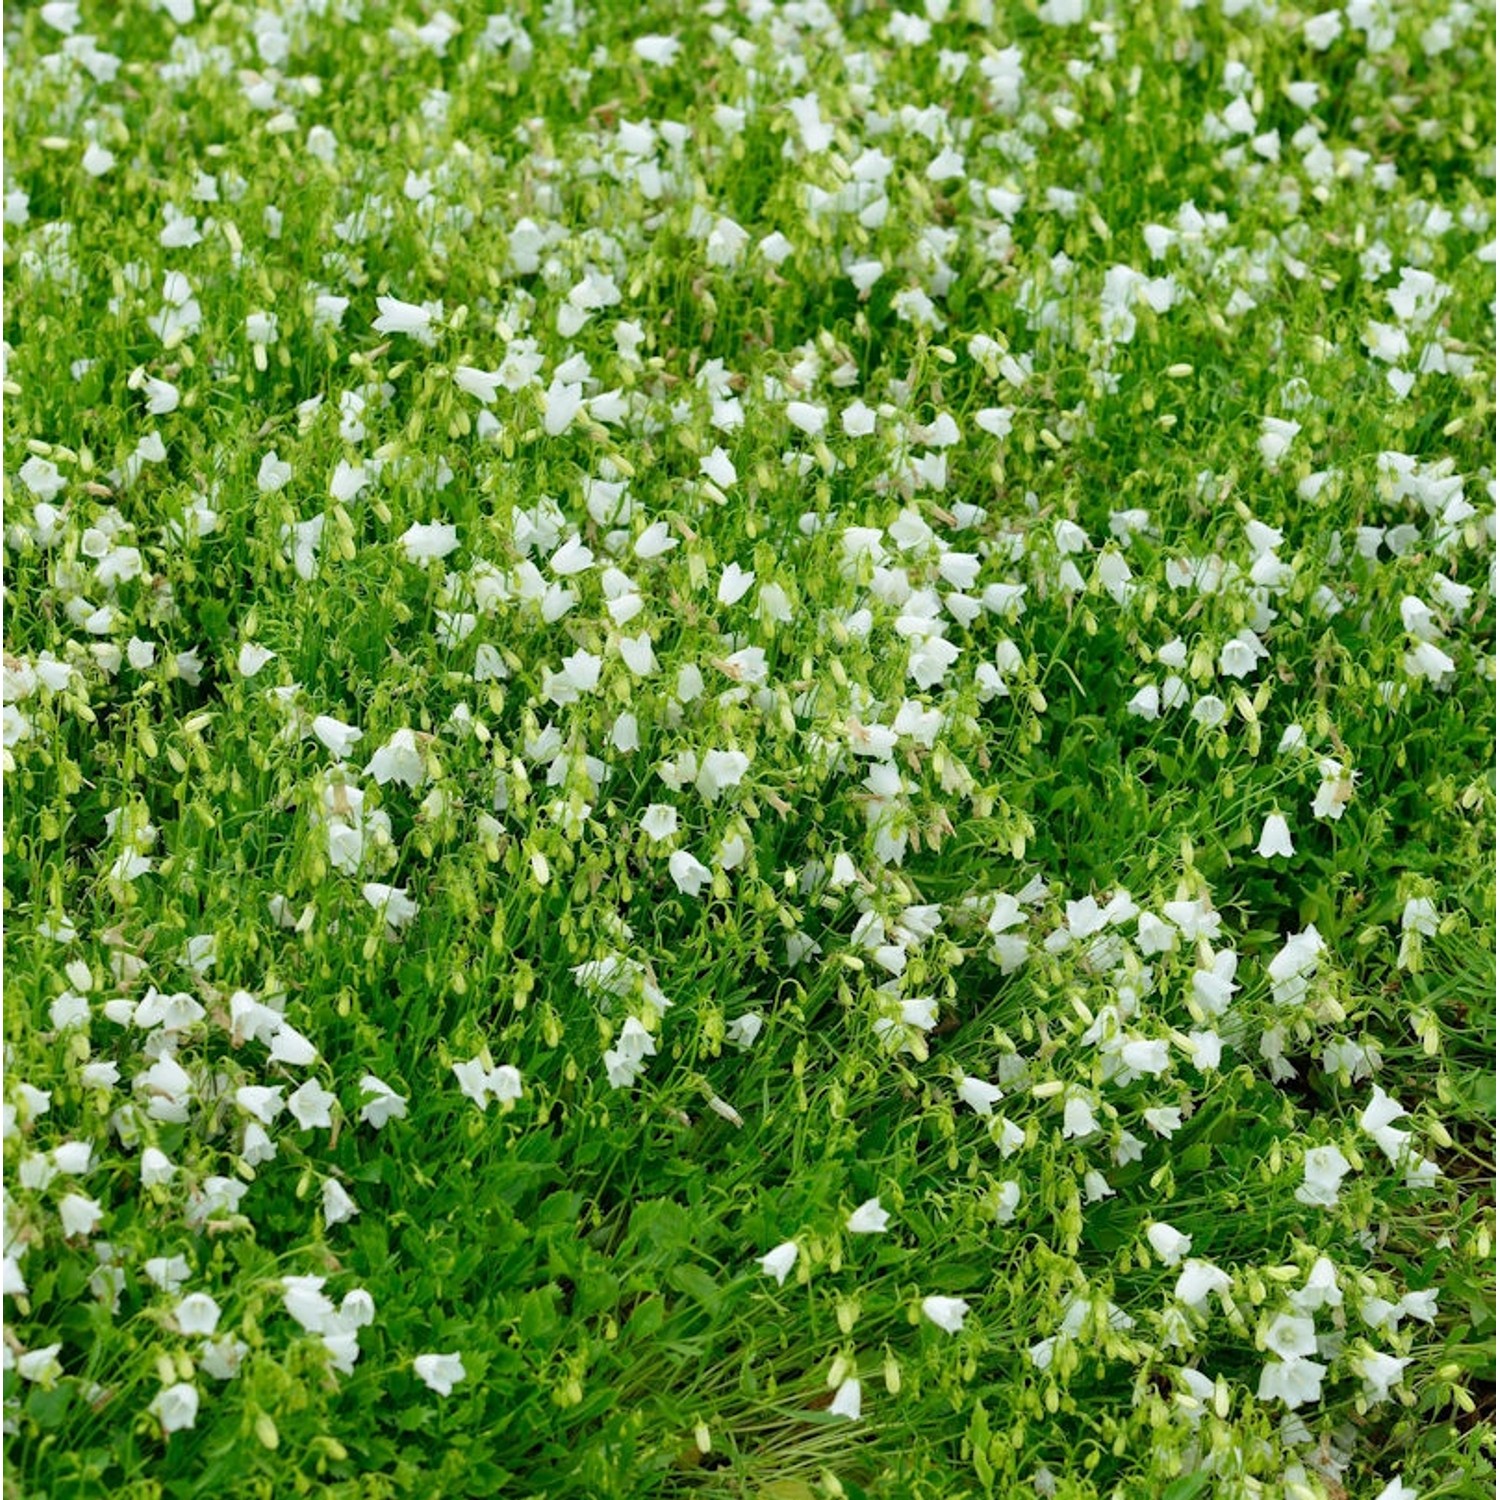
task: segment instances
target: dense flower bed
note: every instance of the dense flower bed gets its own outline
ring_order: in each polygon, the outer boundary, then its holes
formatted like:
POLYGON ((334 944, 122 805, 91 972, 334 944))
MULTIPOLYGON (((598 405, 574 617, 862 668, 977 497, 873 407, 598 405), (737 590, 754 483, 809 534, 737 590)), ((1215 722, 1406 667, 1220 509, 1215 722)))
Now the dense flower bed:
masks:
POLYGON ((1402 1497, 1483 1494, 1493 1480, 1494 14, 1466 0, 1359 1, 1314 15, 1258 0, 607 3, 392 0, 53 0, 6 9, 5 161, 5 1431, 18 1496, 949 1496, 1402 1497))

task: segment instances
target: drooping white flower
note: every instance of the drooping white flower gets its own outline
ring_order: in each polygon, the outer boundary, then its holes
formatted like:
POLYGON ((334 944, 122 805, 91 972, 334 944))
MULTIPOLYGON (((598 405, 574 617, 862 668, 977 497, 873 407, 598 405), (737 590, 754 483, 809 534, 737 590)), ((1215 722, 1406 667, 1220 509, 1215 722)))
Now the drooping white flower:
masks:
POLYGON ((613 1088, 631 1088, 644 1071, 645 1060, 657 1054, 656 1040, 637 1017, 631 1015, 625 1021, 614 1047, 605 1052, 604 1059, 607 1076, 613 1088))
POLYGON ((204 1293, 194 1292, 183 1298, 174 1310, 174 1318, 180 1331, 186 1335, 210 1336, 215 1332, 221 1315, 221 1310, 213 1298, 204 1293))
POLYGON ((758 1259, 758 1263, 764 1273, 775 1278, 779 1286, 784 1283, 786 1278, 797 1262, 799 1250, 795 1242, 788 1241, 783 1243, 758 1259))
POLYGON ((156 415, 168 414, 176 410, 180 403, 180 393, 177 387, 166 381, 147 376, 141 384, 147 398, 146 408, 149 414, 156 415))
POLYGON ((318 1058, 318 1052, 314 1045, 294 1027, 282 1021, 275 1028, 269 1044, 269 1054, 272 1060, 287 1063, 293 1066, 308 1066, 318 1058))
POLYGON ((58 1210, 64 1237, 92 1235, 102 1221, 103 1211, 101 1204, 76 1193, 69 1193, 59 1201, 58 1210))
POLYGON ((704 887, 712 883, 712 872, 687 850, 677 850, 670 857, 668 863, 669 874, 680 892, 692 898, 698 898, 704 887))
POLYGON ((1287 820, 1279 813, 1272 813, 1266 818, 1256 851, 1261 858, 1282 857, 1290 857, 1295 853, 1287 820))
POLYGON ((314 298, 312 325, 316 329, 336 330, 341 327, 343 317, 349 306, 349 298, 323 292, 314 298))
POLYGON ((716 446, 709 454, 700 460, 700 471, 721 490, 729 489, 736 483, 738 476, 734 464, 722 447, 716 446))
POLYGON ((1150 1225, 1146 1232, 1148 1241, 1165 1266, 1176 1267, 1192 1246, 1192 1236, 1183 1234, 1170 1225, 1163 1222, 1157 1222, 1150 1225))
POLYGON ((764 1025, 762 1018, 754 1012, 749 1012, 730 1022, 725 1031, 725 1040, 741 1050, 747 1050, 752 1046, 762 1030, 764 1025))
POLYGON ((856 1208, 848 1217, 847 1226, 850 1233, 863 1235, 883 1233, 888 1226, 890 1215, 881 1205, 878 1197, 867 1200, 856 1208))
POLYGON ((381 913, 388 927, 398 930, 410 924, 418 914, 419 904, 408 896, 404 889, 377 882, 367 882, 361 888, 364 899, 373 909, 381 913))
POLYGON ((1268 1326, 1265 1336, 1266 1347, 1283 1359, 1291 1359, 1315 1354, 1318 1350, 1314 1321, 1310 1316, 1300 1316, 1281 1312, 1268 1326))
POLYGON ((966 1301, 960 1298, 937 1295, 931 1295, 923 1298, 921 1305, 921 1313, 929 1321, 950 1334, 957 1334, 961 1329, 970 1309, 966 1301))
POLYGON ((317 570, 317 558, 326 519, 322 514, 311 517, 308 521, 282 526, 280 536, 285 554, 292 562, 297 575, 304 580, 312 580, 317 570))
POLYGON ((522 1080, 518 1069, 509 1065, 493 1066, 487 1052, 482 1052, 470 1061, 452 1064, 452 1070, 459 1083, 461 1091, 483 1110, 487 1110, 488 1102, 492 1098, 503 1105, 522 1096, 522 1080))
POLYGON ((246 642, 240 648, 236 663, 237 669, 244 678, 252 678, 271 660, 275 658, 276 653, 251 642, 246 642))
POLYGON ((351 1375, 360 1352, 356 1333, 336 1327, 320 1335, 320 1341, 329 1355, 330 1368, 340 1374, 351 1375))
POLYGON ((726 791, 738 786, 750 765, 750 757, 738 750, 709 750, 704 756, 694 784, 700 795, 710 802, 716 801, 726 791))
POLYGON ((588 571, 594 564, 594 554, 575 532, 565 538, 548 559, 548 568, 560 577, 573 577, 588 571))
POLYGON ((387 742, 377 750, 365 768, 364 774, 372 777, 381 786, 393 781, 397 781, 412 789, 416 789, 426 777, 425 760, 418 746, 416 733, 412 729, 404 727, 395 731, 387 742))
POLYGON ((1075 1089, 1065 1095, 1062 1134, 1064 1139, 1075 1139, 1085 1137, 1093 1133, 1097 1126, 1091 1102, 1087 1096, 1075 1089))
POLYGON ((1424 678, 1431 683, 1439 683, 1456 672, 1456 664, 1453 658, 1431 641, 1420 641, 1403 659, 1403 666, 1408 676, 1424 678))
POLYGON ((719 603, 726 606, 736 604, 756 582, 755 572, 744 570, 738 563, 732 562, 725 566, 717 587, 716 596, 719 603))
POLYGON ((342 722, 326 715, 318 715, 313 719, 311 727, 315 737, 340 761, 346 759, 355 745, 363 736, 363 732, 356 727, 342 722))
POLYGON ((1360 1115, 1360 1129, 1378 1140, 1383 1133, 1392 1129, 1396 1120, 1406 1117, 1407 1110, 1377 1084, 1373 1088, 1371 1101, 1360 1115))
POLYGON ((554 378, 543 396, 543 430, 550 436, 558 436, 567 429, 583 406, 583 386, 581 382, 570 383, 554 378))
POLYGON ((413 1372, 430 1388, 438 1394, 445 1397, 451 1394, 455 1386, 467 1377, 460 1353, 438 1354, 420 1354, 413 1359, 413 1372))
POLYGON ((1223 1040, 1216 1032, 1207 1030, 1196 1030, 1187 1034, 1187 1041, 1190 1047, 1193 1066, 1200 1072, 1212 1072, 1219 1068, 1223 1050, 1223 1040))
POLYGON ((284 1307, 290 1316, 309 1332, 322 1332, 336 1315, 334 1305, 322 1290, 326 1278, 310 1275, 288 1275, 282 1277, 284 1307))
POLYGON ((81 20, 80 9, 77 0, 48 0, 40 8, 38 13, 44 24, 64 35, 71 35, 77 28, 81 20))
POLYGON ((683 44, 676 37, 660 35, 647 35, 635 39, 632 48, 634 54, 643 61, 656 66, 670 66, 681 52, 683 44))
POLYGON ((60 1342, 22 1352, 16 1359, 17 1373, 26 1380, 49 1386, 62 1374, 62 1366, 58 1356, 62 1348, 60 1342))
POLYGON ((1439 927, 1439 919, 1436 907, 1431 899, 1426 897, 1416 897, 1407 900, 1403 909, 1401 920, 1402 933, 1417 932, 1424 936, 1430 937, 1436 935, 1439 927))
POLYGON ((406 302, 390 296, 378 296, 376 300, 379 313, 372 326, 375 331, 381 333, 397 333, 415 337, 425 342, 431 339, 432 312, 428 308, 406 302))
POLYGON ((399 540, 407 561, 413 564, 446 558, 460 545, 456 526, 451 523, 430 523, 414 523, 402 535, 399 540))
POLYGON ((1340 820, 1354 795, 1354 774, 1337 760, 1329 757, 1319 760, 1320 784, 1312 805, 1314 815, 1321 819, 1336 821, 1340 820))
POLYGON ((1224 701, 1216 695, 1209 694, 1201 697, 1196 700, 1191 711, 1191 717, 1206 728, 1214 728, 1223 722, 1227 715, 1228 708, 1224 701))
POLYGON ((356 498, 371 480, 371 473, 364 465, 352 463, 340 458, 329 481, 329 495, 344 505, 356 498))
POLYGON ((194 1428, 199 1406, 199 1395, 195 1386, 187 1382, 179 1382, 163 1389, 151 1402, 148 1409, 161 1425, 164 1434, 194 1428))
POLYGON ((1021 1188, 1018 1182, 1011 1180, 1001 1183, 997 1193, 995 1207, 995 1222, 1003 1224, 1014 1221, 1021 1201, 1021 1188))
POLYGON ((57 1174, 49 1153, 35 1153, 22 1158, 19 1167, 18 1176, 20 1184, 23 1188, 36 1191, 44 1190, 57 1174))
POLYGON ((254 1167, 275 1159, 278 1153, 277 1145, 263 1125, 256 1121, 251 1121, 246 1126, 242 1137, 239 1156, 247 1165, 254 1167))
POLYGON ((225 1336, 218 1339, 209 1341, 200 1347, 198 1361, 201 1368, 213 1378, 226 1381, 235 1378, 238 1374, 244 1358, 250 1351, 248 1343, 233 1336, 225 1336))
POLYGON ((841 1382, 830 1405, 829 1410, 832 1415, 843 1417, 851 1421, 859 1421, 861 1414, 861 1405, 862 1393, 860 1381, 854 1377, 848 1377, 841 1382))
POLYGON ((177 1167, 172 1166, 172 1161, 164 1151, 156 1146, 148 1146, 141 1153, 141 1186, 147 1188, 163 1188, 177 1176, 177 1167))
POLYGON ((1337 8, 1319 13, 1308 18, 1303 23, 1302 30, 1303 40, 1309 48, 1317 52, 1327 51, 1343 30, 1343 16, 1337 8))
POLYGON ((1301 430, 1301 425, 1295 421, 1267 416, 1262 419, 1261 434, 1258 443, 1260 454, 1267 467, 1274 471, 1289 450, 1292 442, 1301 430))
POLYGON ((978 1114, 987 1117, 993 1115, 993 1107, 1003 1096, 1002 1090, 996 1086, 976 1077, 964 1075, 957 1082, 957 1089, 960 1099, 978 1114))
POLYGON ((152 1257, 143 1262, 141 1268, 148 1280, 161 1290, 174 1294, 193 1274, 187 1260, 181 1254, 169 1257, 152 1257))
POLYGON ((31 494, 43 502, 50 502, 68 485, 53 461, 32 455, 22 464, 16 473, 31 494))
POLYGON ((85 1141, 68 1141, 60 1144, 52 1150, 52 1162, 58 1172, 64 1175, 86 1175, 93 1165, 93 1144, 85 1141))
POLYGON ((287 1099, 287 1108, 296 1120, 300 1129, 309 1130, 316 1128, 332 1129, 331 1109, 336 1102, 336 1096, 324 1089, 315 1079, 309 1078, 287 1099))
POLYGON ((1411 1362, 1411 1357, 1397 1357, 1372 1349, 1350 1361, 1351 1367, 1363 1380, 1363 1395, 1368 1402, 1382 1402, 1390 1399, 1392 1389, 1401 1384, 1404 1370, 1411 1362))
POLYGON ((323 1212, 325 1224, 330 1227, 355 1217, 359 1212, 358 1206, 343 1187, 336 1179, 330 1177, 323 1180, 321 1192, 323 1212))
POLYGON ((496 399, 497 390, 502 381, 500 371, 488 372, 460 363, 453 371, 454 384, 461 390, 477 399, 486 407, 493 405, 496 399))
POLYGON ((1309 1148, 1304 1157, 1304 1182, 1296 1189, 1295 1196, 1298 1201, 1310 1206, 1334 1207, 1337 1203, 1340 1181, 1351 1169, 1351 1165, 1335 1145, 1309 1148))
POLYGON ((675 807, 665 804, 653 803, 648 806, 640 821, 641 828, 654 842, 672 837, 678 830, 678 813, 675 807))
POLYGON ((360 1110, 359 1119, 378 1130, 391 1120, 406 1117, 408 1101, 375 1076, 367 1074, 360 1079, 359 1088, 365 1100, 360 1110))
POLYGON ((621 636, 618 643, 621 656, 627 667, 635 677, 645 677, 656 671, 657 663, 650 633, 643 631, 640 635, 633 637, 621 636))
POLYGON ((1303 1357, 1285 1361, 1275 1359, 1263 1368, 1257 1392, 1258 1399, 1265 1401, 1280 1400, 1290 1409, 1317 1399, 1320 1393, 1322 1380, 1327 1371, 1325 1366, 1303 1357))
POLYGON ((828 415, 827 408, 806 402, 793 400, 786 405, 786 415, 791 424, 803 433, 813 437, 821 436, 826 426, 828 415))
POLYGON ((284 1106, 281 1086, 244 1085, 235 1090, 235 1101, 238 1106, 266 1126, 272 1125, 284 1106))

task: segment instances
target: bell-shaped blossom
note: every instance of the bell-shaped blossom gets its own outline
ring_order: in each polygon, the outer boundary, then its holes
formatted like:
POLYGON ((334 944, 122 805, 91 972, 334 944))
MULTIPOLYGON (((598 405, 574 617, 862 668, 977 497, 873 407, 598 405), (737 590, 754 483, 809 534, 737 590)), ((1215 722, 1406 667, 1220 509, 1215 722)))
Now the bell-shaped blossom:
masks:
POLYGON ((408 1113, 407 1100, 375 1076, 367 1074, 360 1079, 359 1088, 364 1100, 359 1113, 359 1119, 378 1130, 393 1119, 404 1118, 408 1113))
POLYGON ((1310 1206, 1334 1207, 1337 1203, 1340 1181, 1351 1169, 1351 1165, 1335 1145, 1309 1148, 1304 1157, 1304 1182, 1296 1189, 1295 1196, 1298 1201, 1310 1206))
POLYGON ((163 1433, 169 1435, 174 1432, 194 1428, 199 1406, 199 1394, 195 1386, 187 1382, 180 1382, 164 1388, 150 1403, 148 1410, 160 1423, 163 1433))
POLYGON ((395 781, 415 790, 426 777, 425 760, 419 747, 416 732, 409 728, 404 727, 395 731, 387 742, 375 751, 364 772, 382 786, 395 781))
POLYGON ((1274 1360, 1263 1367, 1257 1391, 1258 1399, 1265 1401, 1279 1400, 1291 1409, 1318 1399, 1327 1367, 1305 1358, 1295 1358, 1290 1360, 1274 1360))
POLYGON ((413 1369, 418 1378, 431 1389, 441 1396, 450 1396, 456 1385, 465 1379, 467 1374, 460 1355, 456 1353, 446 1354, 431 1353, 416 1356, 413 1361, 413 1369))
POLYGON ((669 872, 674 883, 681 893, 692 898, 697 898, 705 887, 712 882, 712 872, 688 851, 678 850, 671 855, 668 862, 669 872))
POLYGON ((309 1078, 287 1099, 287 1107, 301 1130, 332 1129, 332 1107, 337 1101, 335 1095, 324 1089, 315 1079, 309 1078))
POLYGON ((1295 852, 1287 820, 1279 813, 1271 813, 1266 819, 1255 851, 1261 858, 1290 857, 1295 852))
POLYGON ((1157 1222, 1150 1225, 1146 1231, 1148 1242, 1166 1267, 1176 1267, 1191 1248, 1193 1236, 1183 1234, 1172 1226, 1163 1222, 1157 1222))
POLYGON ((388 927, 398 929, 408 926, 418 914, 419 904, 410 898, 402 888, 376 882, 362 884, 361 890, 365 900, 374 910, 381 913, 388 927))
POLYGON ((881 1205, 878 1197, 867 1200, 856 1208, 848 1217, 847 1226, 850 1233, 863 1235, 883 1233, 888 1227, 890 1215, 881 1205))
POLYGON ((859 1421, 861 1414, 862 1393, 860 1381, 854 1377, 848 1377, 841 1382, 829 1407, 830 1414, 846 1418, 851 1421, 859 1421))
POLYGON ((459 1083, 461 1091, 483 1110, 487 1110, 491 1098, 503 1105, 522 1096, 522 1080, 518 1069, 509 1065, 494 1066, 486 1051, 468 1061, 452 1064, 452 1070, 459 1083))
POLYGON ((764 1273, 775 1278, 778 1284, 783 1284, 797 1262, 799 1250, 795 1242, 788 1241, 783 1243, 758 1259, 758 1263, 764 1273))
POLYGON ((1265 1346, 1284 1360, 1311 1355, 1317 1353, 1317 1341, 1314 1322, 1310 1316, 1281 1313, 1269 1325, 1265 1334, 1265 1346))
POLYGON ((331 1226, 348 1220, 360 1213, 357 1204, 337 1180, 331 1177, 323 1180, 321 1191, 323 1213, 325 1224, 331 1226))
POLYGON ((456 525, 449 523, 413 523, 399 539, 406 561, 413 564, 444 559, 460 546, 456 525))
POLYGON ((1187 1306, 1199 1311, 1205 1310, 1209 1296, 1225 1291, 1231 1286, 1231 1279, 1229 1275, 1210 1262, 1195 1259, 1186 1261, 1174 1289, 1174 1297, 1187 1306))
POLYGON ((433 315, 429 308, 412 304, 390 296, 377 296, 378 315, 372 326, 375 331, 381 333, 397 333, 414 337, 425 343, 431 343, 431 327, 433 315))
POLYGON ((957 1334, 961 1329, 970 1309, 968 1303, 960 1298, 937 1295, 931 1295, 923 1298, 921 1305, 921 1313, 929 1321, 950 1334, 957 1334))
POLYGON ((1350 1366, 1363 1382, 1363 1394, 1366 1401, 1372 1403, 1382 1402, 1391 1399, 1391 1391, 1402 1383, 1404 1369, 1412 1362, 1411 1357, 1398 1357, 1372 1349, 1351 1359, 1350 1366))
POLYGON ((58 1210, 64 1236, 68 1237, 93 1235, 102 1221, 103 1209, 100 1203, 75 1193, 69 1193, 59 1201, 58 1210))
POLYGON ((313 718, 311 727, 314 735, 339 761, 345 760, 362 736, 362 731, 356 727, 345 723, 326 715, 320 715, 313 718))
POLYGON ((216 1331, 221 1314, 218 1304, 206 1293, 194 1292, 183 1298, 174 1310, 174 1318, 180 1332, 186 1335, 210 1336, 216 1331))
POLYGON ((957 1089, 960 1099, 978 1114, 987 1117, 993 1115, 993 1107, 1003 1096, 1002 1090, 996 1086, 976 1077, 964 1075, 957 1082, 957 1089))

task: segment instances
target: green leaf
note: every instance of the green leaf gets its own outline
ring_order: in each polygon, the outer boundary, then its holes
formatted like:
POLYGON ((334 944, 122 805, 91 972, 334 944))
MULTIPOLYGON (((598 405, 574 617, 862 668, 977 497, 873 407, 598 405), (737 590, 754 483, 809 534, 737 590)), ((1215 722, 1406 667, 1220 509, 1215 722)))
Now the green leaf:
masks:
POLYGON ((521 1300, 518 1328, 523 1338, 529 1342, 549 1341, 555 1338, 560 1325, 556 1304, 558 1289, 554 1283, 525 1294, 521 1300))
POLYGON ((669 1284, 703 1304, 710 1313, 716 1313, 723 1302, 723 1294, 714 1279, 698 1267, 684 1264, 673 1268, 668 1277, 669 1284))
POLYGON ((1211 1478, 1209 1471, 1200 1470, 1179 1477, 1168 1483, 1161 1493, 1161 1500, 1190 1500, 1206 1488, 1211 1478))

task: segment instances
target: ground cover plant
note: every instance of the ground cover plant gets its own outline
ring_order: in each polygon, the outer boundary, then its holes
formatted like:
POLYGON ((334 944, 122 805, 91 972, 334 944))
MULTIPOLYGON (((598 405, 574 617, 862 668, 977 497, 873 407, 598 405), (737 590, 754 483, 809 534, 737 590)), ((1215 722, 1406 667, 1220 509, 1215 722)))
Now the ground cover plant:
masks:
POLYGON ((1321 12, 1258 0, 576 3, 572 0, 51 0, 5 8, 5 1423, 9 1495, 62 1496, 968 1497, 1472 1497, 1493 1486, 1494 14, 1468 0, 1357 1, 1321 12))

